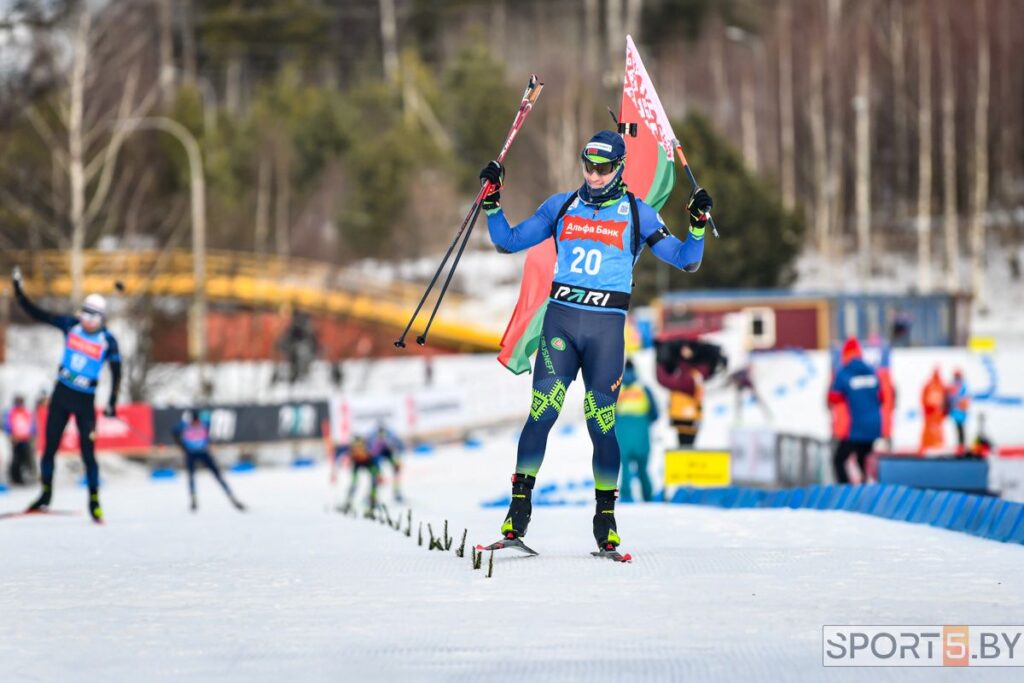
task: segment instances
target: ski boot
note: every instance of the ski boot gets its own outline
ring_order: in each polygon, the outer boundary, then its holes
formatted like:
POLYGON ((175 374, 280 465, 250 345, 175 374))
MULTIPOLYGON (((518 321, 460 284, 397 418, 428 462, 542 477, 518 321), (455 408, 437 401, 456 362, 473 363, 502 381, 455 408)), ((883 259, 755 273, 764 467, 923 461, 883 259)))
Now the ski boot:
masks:
POLYGON ((27 508, 26 512, 33 512, 44 511, 48 509, 51 502, 52 492, 52 485, 45 483, 42 486, 42 491, 39 497, 27 508))
POLYGON ((517 473, 512 476, 512 497, 506 518, 500 530, 505 539, 513 540, 525 536, 530 520, 532 512, 532 493, 536 480, 534 476, 517 473))
POLYGON ((194 494, 190 496, 190 511, 194 513, 197 512, 198 508, 197 499, 194 494))
POLYGON ((526 534, 532 511, 532 491, 536 480, 534 476, 517 473, 512 476, 513 487, 511 503, 505 520, 501 527, 502 539, 487 546, 477 545, 476 549, 481 552, 499 550, 507 548, 515 549, 529 555, 537 555, 538 553, 524 544, 520 538, 526 534))
POLYGON ((632 557, 629 553, 621 554, 617 549, 620 543, 620 538, 617 531, 614 515, 614 506, 617 490, 605 491, 597 490, 596 495, 596 509, 593 524, 594 536, 598 546, 599 550, 591 554, 597 557, 603 557, 617 562, 628 563, 632 561, 632 557))
POLYGON ((104 520, 103 513, 99 499, 98 491, 90 491, 89 498, 89 513, 95 523, 102 524, 104 520))
POLYGON ((593 533, 599 549, 605 551, 613 551, 620 543, 620 538, 617 532, 614 510, 617 491, 613 490, 607 491, 599 489, 596 493, 596 509, 593 521, 593 533))

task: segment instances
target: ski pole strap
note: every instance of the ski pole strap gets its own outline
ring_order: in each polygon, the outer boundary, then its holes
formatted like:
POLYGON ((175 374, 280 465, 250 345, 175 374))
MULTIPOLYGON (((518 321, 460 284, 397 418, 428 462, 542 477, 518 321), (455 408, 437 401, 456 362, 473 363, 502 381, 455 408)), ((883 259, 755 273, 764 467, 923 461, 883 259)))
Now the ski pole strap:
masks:
POLYGON ((552 283, 550 298, 557 301, 561 301, 599 308, 603 308, 624 310, 629 310, 630 294, 618 291, 596 289, 560 283, 556 281, 552 283))

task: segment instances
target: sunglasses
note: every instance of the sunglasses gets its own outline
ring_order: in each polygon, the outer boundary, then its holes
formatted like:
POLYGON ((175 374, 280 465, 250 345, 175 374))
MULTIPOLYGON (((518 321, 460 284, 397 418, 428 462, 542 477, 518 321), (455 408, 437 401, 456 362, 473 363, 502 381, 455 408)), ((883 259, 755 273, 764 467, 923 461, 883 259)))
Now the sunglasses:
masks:
POLYGON ((583 167, 585 172, 590 173, 596 172, 601 175, 607 175, 612 173, 617 169, 621 162, 617 161, 603 162, 599 163, 593 162, 585 158, 583 160, 583 167))

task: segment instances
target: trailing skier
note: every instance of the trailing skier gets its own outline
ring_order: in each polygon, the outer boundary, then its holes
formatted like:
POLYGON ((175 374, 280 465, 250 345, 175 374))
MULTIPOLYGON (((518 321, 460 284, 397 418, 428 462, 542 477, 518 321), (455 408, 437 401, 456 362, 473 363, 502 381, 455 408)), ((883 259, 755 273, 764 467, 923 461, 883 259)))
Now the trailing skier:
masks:
POLYGON ((194 512, 198 509, 195 485, 195 470, 197 464, 203 464, 210 470, 228 497, 233 506, 240 511, 245 511, 245 507, 234 495, 209 451, 210 437, 209 422, 201 416, 198 411, 190 410, 185 412, 182 419, 172 432, 173 438, 183 450, 185 454, 190 497, 190 509, 194 512))
POLYGON ((389 463, 392 471, 392 490, 395 503, 403 503, 403 497, 401 491, 401 474, 402 468, 401 455, 404 450, 404 445, 397 435, 382 423, 377 429, 367 440, 367 446, 377 463, 378 470, 380 470, 384 462, 389 463))
POLYGON ((543 203, 532 216, 512 228, 499 202, 506 169, 496 160, 484 167, 479 176, 495 188, 483 201, 491 240, 502 253, 518 252, 553 237, 557 252, 555 271, 535 364, 530 412, 519 441, 517 461, 512 480, 512 501, 501 528, 505 548, 526 534, 532 511, 531 496, 545 453, 548 433, 562 410, 567 388, 581 370, 585 387, 584 413, 592 442, 596 507, 593 519, 593 536, 601 553, 614 553, 620 541, 614 514, 621 454, 615 433, 616 403, 622 381, 624 358, 624 327, 632 286, 632 271, 642 248, 647 245, 660 260, 688 272, 697 271, 703 256, 705 227, 713 201, 705 189, 696 188, 688 200, 689 234, 684 241, 673 236, 655 210, 629 192, 623 180, 626 146, 620 134, 601 130, 586 143, 581 152, 583 183, 577 190, 555 194, 543 203))
POLYGON ((51 503, 55 456, 66 424, 73 415, 78 429, 81 454, 84 463, 89 493, 88 508, 94 521, 102 523, 103 513, 99 499, 99 473, 94 451, 96 417, 95 412, 95 392, 104 362, 109 365, 112 379, 110 394, 104 415, 115 417, 121 374, 121 359, 116 338, 106 328, 106 300, 100 294, 88 294, 77 316, 59 315, 48 312, 32 303, 23 291, 20 269, 15 267, 12 278, 16 299, 24 311, 35 320, 57 327, 64 333, 64 350, 55 387, 50 400, 45 431, 45 449, 41 463, 42 493, 30 506, 28 511, 46 511, 51 503))

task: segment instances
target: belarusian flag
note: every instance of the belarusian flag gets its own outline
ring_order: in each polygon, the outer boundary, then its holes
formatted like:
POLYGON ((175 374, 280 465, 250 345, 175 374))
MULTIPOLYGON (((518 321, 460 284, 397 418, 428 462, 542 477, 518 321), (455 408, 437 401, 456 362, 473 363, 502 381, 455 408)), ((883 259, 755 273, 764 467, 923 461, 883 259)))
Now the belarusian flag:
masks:
POLYGON ((636 138, 626 134, 627 160, 624 178, 629 188, 657 211, 665 204, 674 186, 675 172, 673 157, 676 141, 672 127, 631 37, 627 36, 625 75, 619 118, 620 123, 638 123, 636 138))
MULTIPOLYGON (((673 156, 675 137, 667 116, 631 37, 627 36, 625 75, 619 122, 638 124, 636 137, 626 135, 627 161, 623 177, 628 188, 656 210, 660 210, 671 193, 675 179, 673 156)), ((530 249, 527 254, 518 302, 501 342, 501 351, 497 359, 516 375, 531 369, 530 357, 537 349, 552 282, 556 257, 553 240, 549 239, 530 249)))

